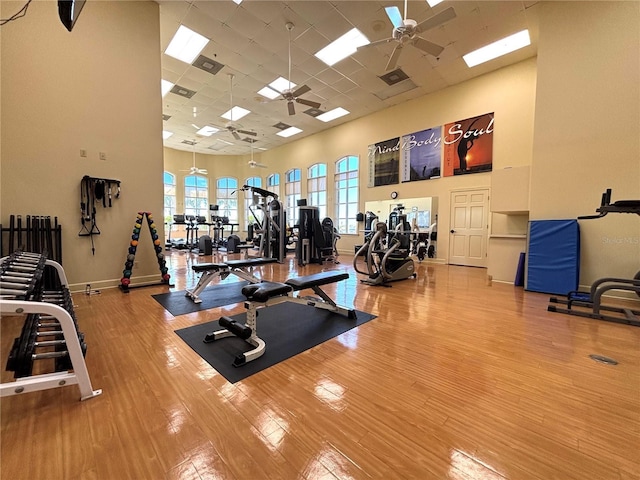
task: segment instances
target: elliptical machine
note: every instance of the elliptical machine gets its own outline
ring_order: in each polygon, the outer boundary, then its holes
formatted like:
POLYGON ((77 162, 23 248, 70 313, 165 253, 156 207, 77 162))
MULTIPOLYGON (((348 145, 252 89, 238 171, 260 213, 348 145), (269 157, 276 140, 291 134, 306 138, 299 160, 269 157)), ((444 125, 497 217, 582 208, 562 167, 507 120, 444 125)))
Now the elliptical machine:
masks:
POLYGON ((368 277, 360 281, 370 285, 384 285, 390 282, 402 280, 417 276, 414 262, 410 255, 411 251, 410 236, 410 227, 406 219, 406 215, 402 214, 402 206, 399 205, 389 216, 390 232, 384 222, 378 222, 375 226, 375 232, 360 248, 354 257, 353 264, 355 271, 368 277), (366 271, 359 267, 358 260, 363 255, 366 266, 366 271))

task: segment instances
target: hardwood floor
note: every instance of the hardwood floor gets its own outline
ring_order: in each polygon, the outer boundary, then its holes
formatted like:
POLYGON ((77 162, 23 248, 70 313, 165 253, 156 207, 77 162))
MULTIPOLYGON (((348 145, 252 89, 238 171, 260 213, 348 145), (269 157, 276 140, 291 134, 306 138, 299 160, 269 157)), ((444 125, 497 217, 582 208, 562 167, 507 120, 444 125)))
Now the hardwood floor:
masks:
MULTIPOLYGON (((244 311, 241 304, 173 317, 150 296, 168 290, 165 286, 134 289, 127 296, 115 288, 93 296, 74 294, 75 310, 88 346, 86 359, 93 387, 103 389, 103 395, 81 403, 75 386, 3 398, 1 408, 1 479, 405 479, 434 479, 639 480, 640 472, 640 328, 546 312, 548 297, 503 284, 486 285, 484 269, 425 264, 418 265, 418 279, 394 283, 392 289, 361 285, 347 257, 342 264, 297 268, 293 259, 264 269, 265 278, 283 280, 298 270, 302 275, 336 267, 351 272, 351 279, 325 289, 341 304, 375 314, 378 318, 240 382, 231 385, 173 332, 177 329, 244 311), (594 353, 616 358, 618 366, 596 363, 587 356, 594 353)), ((176 251, 166 258, 178 291, 196 283, 190 264, 212 260, 176 251)), ((9 316, 2 323, 2 361, 21 325, 9 316)), ((12 378, 10 373, 3 372, 3 382, 12 378)))

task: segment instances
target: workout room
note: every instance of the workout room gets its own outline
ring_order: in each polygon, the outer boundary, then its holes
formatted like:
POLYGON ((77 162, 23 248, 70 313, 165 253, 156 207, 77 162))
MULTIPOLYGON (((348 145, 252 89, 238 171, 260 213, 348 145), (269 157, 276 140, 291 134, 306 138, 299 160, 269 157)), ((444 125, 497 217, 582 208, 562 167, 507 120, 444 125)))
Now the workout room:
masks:
POLYGON ((1 396, 0 479, 132 478, 319 479, 637 479, 640 471, 640 59, 640 3, 633 1, 262 1, 61 1, 0 1, 0 118, 1 396), (478 65, 466 54, 515 34, 522 44, 478 65), (202 46, 186 60, 171 47, 176 34, 187 29, 202 46), (357 43, 334 48, 343 58, 327 58, 325 47, 344 36, 357 43))

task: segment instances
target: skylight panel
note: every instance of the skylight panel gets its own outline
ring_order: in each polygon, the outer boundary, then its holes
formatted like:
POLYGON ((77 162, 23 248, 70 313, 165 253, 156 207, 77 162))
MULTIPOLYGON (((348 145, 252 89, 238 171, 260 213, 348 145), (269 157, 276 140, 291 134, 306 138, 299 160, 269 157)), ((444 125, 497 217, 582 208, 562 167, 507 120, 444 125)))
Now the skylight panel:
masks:
POLYGON ((165 49, 165 54, 189 64, 191 64, 200 53, 210 40, 207 38, 188 28, 181 24, 166 50, 165 49))
POLYGON ((162 79, 161 82, 161 87, 162 97, 163 97, 173 88, 175 84, 166 80, 162 79))
POLYGON ((248 110, 238 106, 234 106, 233 108, 221 115, 221 117, 232 121, 236 121, 242 118, 252 112, 248 110))
POLYGON ((256 93, 258 93, 263 96, 270 99, 274 99, 280 96, 280 93, 271 88, 267 86, 266 86, 261 89, 261 90, 256 93))
POLYGON ((196 133, 203 136, 210 136, 219 131, 219 129, 212 126, 205 126, 201 128, 196 132, 196 133))
POLYGON ((324 122, 328 122, 346 115, 351 113, 342 107, 338 107, 334 109, 317 116, 316 118, 324 122))
POLYGON ((299 133, 303 131, 302 130, 296 127, 292 126, 282 131, 277 133, 278 136, 285 137, 289 137, 299 133))
POLYGON ((281 93, 289 89, 294 89, 296 86, 296 84, 282 77, 278 77, 278 78, 269 84, 269 87, 281 93))
POLYGON ((470 68, 512 52, 524 47, 530 45, 530 39, 528 30, 524 30, 519 32, 480 48, 463 56, 464 60, 470 68))
POLYGON ((358 47, 369 44, 371 42, 357 28, 353 28, 342 36, 319 51, 314 55, 328 65, 331 66, 343 59, 355 53, 358 47))

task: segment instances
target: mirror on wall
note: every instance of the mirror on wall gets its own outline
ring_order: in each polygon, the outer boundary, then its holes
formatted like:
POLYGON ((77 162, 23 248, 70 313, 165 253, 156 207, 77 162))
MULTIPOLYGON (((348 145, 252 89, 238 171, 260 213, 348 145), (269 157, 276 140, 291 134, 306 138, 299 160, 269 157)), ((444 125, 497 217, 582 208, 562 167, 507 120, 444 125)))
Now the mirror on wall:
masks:
POLYGON ((438 197, 422 197, 420 198, 414 198, 389 200, 373 201, 365 202, 365 212, 370 212, 369 215, 374 214, 378 217, 378 221, 388 222, 390 213, 400 205, 403 207, 403 213, 407 215, 407 220, 412 227, 412 232, 417 240, 419 234, 425 234, 422 238, 426 237, 429 246, 435 247, 430 250, 433 259, 437 257, 437 228, 438 206, 438 197))

